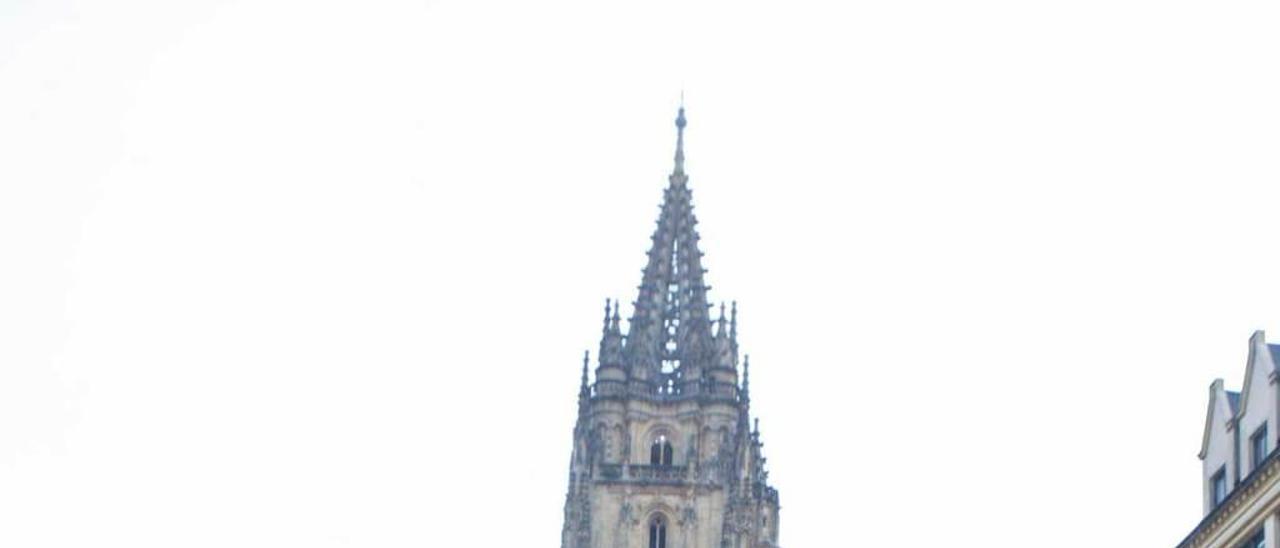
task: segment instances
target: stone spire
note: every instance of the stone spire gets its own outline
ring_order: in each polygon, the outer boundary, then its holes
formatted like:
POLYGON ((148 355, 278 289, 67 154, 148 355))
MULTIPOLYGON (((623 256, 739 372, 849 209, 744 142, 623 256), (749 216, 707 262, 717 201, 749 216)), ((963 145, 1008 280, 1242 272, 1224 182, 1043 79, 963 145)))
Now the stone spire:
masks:
POLYGON ((683 132, 687 123, 682 106, 676 119, 677 135, 675 162, 664 197, 630 324, 625 350, 630 379, 671 390, 678 390, 678 384, 698 382, 699 370, 711 352, 712 333, 707 294, 709 287, 705 284, 691 197, 684 171, 683 132))
POLYGON ((736 301, 733 301, 731 306, 730 329, 730 339, 736 351, 737 343, 737 305, 736 301))
POLYGON ((622 301, 605 300, 596 371, 589 377, 590 355, 584 355, 568 490, 565 501, 561 548, 666 545, 666 539, 677 538, 682 548, 777 547, 778 495, 768 484, 759 426, 751 422, 749 360, 744 354, 739 375, 737 304, 721 303, 718 314, 712 314, 685 163, 683 134, 688 125, 682 103, 675 121, 677 133, 673 168, 666 188, 627 329, 622 330, 622 301), (672 508, 672 493, 680 493, 678 503, 672 508))
POLYGON ((676 120, 677 134, 677 143, 674 161, 673 175, 684 175, 683 131, 687 124, 684 114, 683 100, 679 108, 676 120))
POLYGON ((579 406, 580 412, 584 410, 590 398, 590 389, 588 381, 588 368, 590 359, 590 355, 589 351, 584 351, 583 362, 581 376, 579 396, 579 406))
MULTIPOLYGON (((596 380, 617 381, 626 380, 623 351, 624 337, 620 328, 620 302, 606 300, 601 342, 598 356, 599 366, 596 371, 596 380)), ((607 392, 613 387, 602 387, 607 392)))

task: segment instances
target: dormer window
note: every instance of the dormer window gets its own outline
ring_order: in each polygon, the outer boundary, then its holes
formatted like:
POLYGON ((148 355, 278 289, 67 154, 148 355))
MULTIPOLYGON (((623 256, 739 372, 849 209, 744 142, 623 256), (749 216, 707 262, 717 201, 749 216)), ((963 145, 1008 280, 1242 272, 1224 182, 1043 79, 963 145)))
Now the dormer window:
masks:
POLYGON ((1259 465, 1263 462, 1268 454, 1267 439, 1267 424, 1264 422, 1254 433, 1250 439, 1250 444, 1251 470, 1256 470, 1259 465))
POLYGON ((1222 467, 1213 475, 1210 481, 1211 497, 1211 505, 1214 509, 1224 501, 1227 496, 1227 486, 1225 474, 1225 467, 1222 467))

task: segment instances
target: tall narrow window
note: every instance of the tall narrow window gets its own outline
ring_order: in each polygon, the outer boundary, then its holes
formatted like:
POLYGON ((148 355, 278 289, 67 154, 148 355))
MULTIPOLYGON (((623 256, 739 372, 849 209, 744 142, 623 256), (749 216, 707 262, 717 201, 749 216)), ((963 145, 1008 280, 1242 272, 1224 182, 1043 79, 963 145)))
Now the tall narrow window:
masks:
POLYGON ((1225 474, 1225 466, 1217 471, 1212 477, 1211 482, 1211 505, 1214 509, 1221 504, 1225 499, 1227 495, 1227 486, 1225 474))
POLYGON ((667 525, 665 517, 660 515, 654 517, 651 521, 649 535, 649 548, 666 548, 666 541, 667 525))
POLYGON ((1268 454, 1267 447, 1267 424, 1264 422, 1255 432, 1250 439, 1251 470, 1255 470, 1262 462, 1268 454))
POLYGON ((672 446, 665 435, 661 435, 656 438, 651 446, 650 461, 650 465, 661 466, 671 466, 673 463, 673 450, 672 446))

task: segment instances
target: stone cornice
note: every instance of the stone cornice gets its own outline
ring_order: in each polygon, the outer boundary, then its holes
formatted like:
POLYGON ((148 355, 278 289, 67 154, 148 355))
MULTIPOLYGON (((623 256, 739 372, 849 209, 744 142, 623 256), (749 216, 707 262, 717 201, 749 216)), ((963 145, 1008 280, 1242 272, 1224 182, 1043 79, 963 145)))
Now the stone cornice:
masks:
POLYGON ((1242 525, 1252 525, 1253 521, 1259 521, 1269 512, 1280 508, 1280 451, 1273 451, 1259 467, 1253 471, 1212 511, 1178 544, 1176 548, 1196 548, 1227 545, 1217 541, 1225 534, 1241 533, 1242 525))

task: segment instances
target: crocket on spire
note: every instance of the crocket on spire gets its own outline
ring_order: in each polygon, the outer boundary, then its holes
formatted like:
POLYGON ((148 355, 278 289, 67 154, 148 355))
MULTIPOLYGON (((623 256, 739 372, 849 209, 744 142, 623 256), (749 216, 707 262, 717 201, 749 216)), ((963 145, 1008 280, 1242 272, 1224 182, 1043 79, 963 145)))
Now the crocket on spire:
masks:
POLYGON ((707 295, 709 287, 705 284, 691 197, 684 168, 683 135, 687 122, 682 105, 676 118, 677 140, 674 165, 664 196, 631 320, 626 347, 632 378, 674 387, 677 376, 685 376, 684 382, 694 381, 688 374, 702 365, 711 349, 712 332, 707 295))

